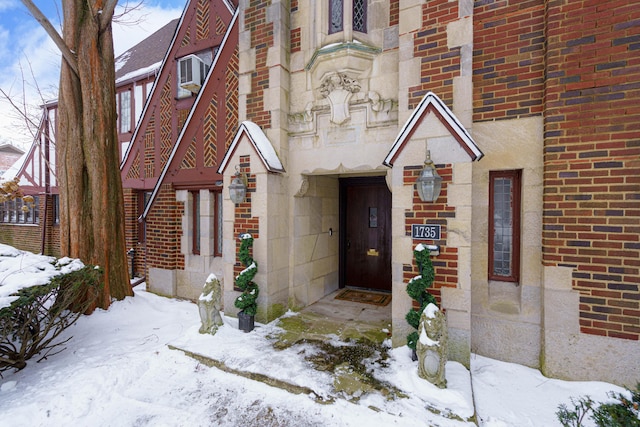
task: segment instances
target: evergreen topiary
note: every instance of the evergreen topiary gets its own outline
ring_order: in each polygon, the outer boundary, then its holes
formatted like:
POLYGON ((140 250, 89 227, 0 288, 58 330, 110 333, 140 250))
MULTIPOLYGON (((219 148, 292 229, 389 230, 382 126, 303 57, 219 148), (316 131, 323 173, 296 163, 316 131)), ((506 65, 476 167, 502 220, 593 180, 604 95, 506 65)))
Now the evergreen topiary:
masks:
POLYGON ((437 304, 434 296, 426 290, 432 286, 435 276, 433 266, 430 257, 430 251, 423 245, 419 243, 414 250, 414 256, 419 269, 420 274, 411 279, 407 285, 407 293, 413 300, 418 301, 419 309, 412 308, 405 317, 406 321, 417 331, 410 333, 407 337, 407 346, 413 350, 416 350, 418 338, 418 328, 421 315, 424 310, 429 303, 437 304))
POLYGON ((236 278, 236 285, 243 293, 236 298, 234 305, 245 314, 251 316, 255 316, 257 311, 257 300, 259 293, 259 289, 257 284, 252 281, 257 273, 257 264, 250 255, 250 249, 253 245, 253 238, 251 234, 245 233, 240 236, 241 243, 239 251, 239 258, 242 264, 246 267, 236 278))

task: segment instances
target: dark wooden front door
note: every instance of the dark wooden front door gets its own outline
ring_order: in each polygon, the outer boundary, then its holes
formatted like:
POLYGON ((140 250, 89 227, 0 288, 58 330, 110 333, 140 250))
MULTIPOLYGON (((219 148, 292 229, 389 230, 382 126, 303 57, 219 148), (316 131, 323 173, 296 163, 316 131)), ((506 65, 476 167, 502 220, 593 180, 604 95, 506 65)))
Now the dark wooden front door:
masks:
POLYGON ((341 214, 342 220, 341 233, 342 286, 346 286, 387 291, 391 291, 391 194, 382 176, 374 178, 353 178, 341 180, 341 214))

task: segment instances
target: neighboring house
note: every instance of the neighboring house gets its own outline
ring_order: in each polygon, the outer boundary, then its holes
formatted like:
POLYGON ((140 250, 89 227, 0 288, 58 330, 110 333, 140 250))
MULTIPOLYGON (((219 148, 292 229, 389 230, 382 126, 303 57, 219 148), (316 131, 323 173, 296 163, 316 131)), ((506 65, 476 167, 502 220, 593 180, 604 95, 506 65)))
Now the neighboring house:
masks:
MULTIPOLYGON (((45 104, 42 109, 42 117, 33 143, 28 151, 1 178, 7 180, 19 177, 21 187, 25 195, 34 195, 36 205, 23 210, 23 200, 10 201, 0 204, 0 241, 32 252, 59 255, 59 198, 55 170, 56 161, 55 150, 55 141, 57 110, 57 100, 45 104)), ((131 138, 133 128, 141 112, 165 53, 175 31, 178 19, 167 24, 143 41, 116 58, 116 82, 119 140, 124 153, 131 138)))
POLYGON ((9 143, 0 144, 0 179, 4 174, 4 173, 14 165, 16 161, 18 161, 24 153, 25 151, 9 143))
POLYGON ((307 306, 345 286, 390 291, 394 346, 404 345, 409 328, 404 316, 412 305, 405 284, 418 273, 412 250, 420 243, 439 247, 432 255, 435 272, 433 292, 448 318, 450 358, 469 365, 471 352, 540 369, 549 376, 585 380, 604 380, 631 386, 640 379, 640 220, 639 65, 640 16, 634 0, 595 2, 429 0, 420 2, 388 0, 249 1, 191 0, 186 7, 121 163, 127 220, 127 246, 135 250, 135 273, 146 278, 149 290, 168 296, 196 299, 208 274, 214 273, 223 280, 225 314, 236 314, 234 280, 243 267, 238 260, 239 234, 249 232, 255 239, 252 254, 258 265, 259 321, 270 321, 289 309, 307 306), (442 179, 442 190, 435 201, 423 201, 414 187, 429 155, 442 179), (236 204, 229 199, 231 183, 243 182, 247 195, 236 204))

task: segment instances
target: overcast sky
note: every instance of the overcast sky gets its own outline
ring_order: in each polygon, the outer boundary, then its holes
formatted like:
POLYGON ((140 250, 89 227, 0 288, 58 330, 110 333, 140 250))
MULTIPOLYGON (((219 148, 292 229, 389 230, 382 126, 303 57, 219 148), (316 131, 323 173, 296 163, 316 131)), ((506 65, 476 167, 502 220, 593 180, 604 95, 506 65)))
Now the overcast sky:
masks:
MULTIPOLYGON (((0 70, 0 88, 11 97, 15 103, 22 105, 26 102, 37 115, 37 106, 42 103, 41 93, 46 100, 57 98, 57 90, 60 66, 60 54, 53 43, 19 0, 0 0, 0 70)), ((114 43, 116 56, 139 42, 174 18, 179 17, 187 0, 142 0, 140 7, 122 18, 123 23, 114 23, 114 43)), ((33 138, 23 120, 7 100, 0 93, 0 143, 11 142, 26 149, 33 138)), ((55 27, 60 28, 61 15, 60 0, 35 0, 35 3, 52 22, 55 27)), ((133 6, 141 2, 135 0, 120 0, 116 14, 120 14, 125 6, 133 6)))

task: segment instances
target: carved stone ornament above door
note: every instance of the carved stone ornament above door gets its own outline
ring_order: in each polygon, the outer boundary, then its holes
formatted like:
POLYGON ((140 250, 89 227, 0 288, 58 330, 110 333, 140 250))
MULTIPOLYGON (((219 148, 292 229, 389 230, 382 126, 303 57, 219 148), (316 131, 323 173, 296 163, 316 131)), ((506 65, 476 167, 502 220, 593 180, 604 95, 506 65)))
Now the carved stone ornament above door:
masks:
POLYGON ((349 106, 349 102, 353 94, 360 91, 360 83, 356 80, 343 73, 338 72, 327 76, 322 83, 319 90, 322 96, 328 100, 331 108, 331 122, 340 125, 346 122, 350 119, 349 106))

